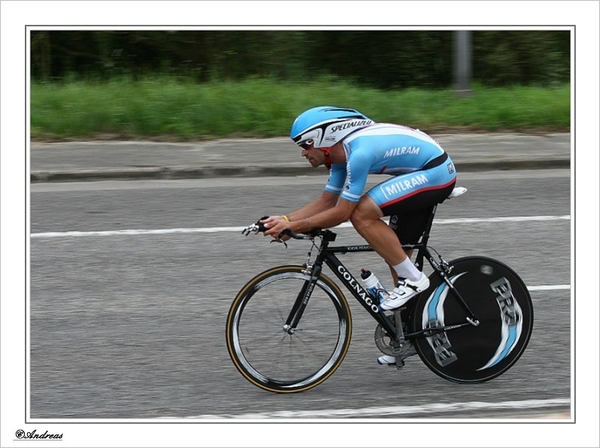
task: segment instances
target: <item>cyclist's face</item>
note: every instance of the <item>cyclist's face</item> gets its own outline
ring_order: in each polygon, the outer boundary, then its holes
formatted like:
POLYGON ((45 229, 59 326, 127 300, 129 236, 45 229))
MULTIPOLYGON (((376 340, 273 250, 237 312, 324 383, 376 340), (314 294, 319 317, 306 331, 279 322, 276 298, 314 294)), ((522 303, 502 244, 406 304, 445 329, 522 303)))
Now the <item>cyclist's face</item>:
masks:
POLYGON ((313 167, 319 166, 325 163, 325 155, 321 150, 316 148, 312 145, 306 148, 302 148, 302 157, 305 157, 313 167))

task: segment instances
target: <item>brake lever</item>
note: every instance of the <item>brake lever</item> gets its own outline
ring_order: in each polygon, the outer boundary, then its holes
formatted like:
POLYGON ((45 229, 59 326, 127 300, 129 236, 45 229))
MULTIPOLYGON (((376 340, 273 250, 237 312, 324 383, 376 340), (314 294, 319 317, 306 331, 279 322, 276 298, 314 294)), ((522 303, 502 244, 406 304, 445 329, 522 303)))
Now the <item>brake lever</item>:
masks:
MULTIPOLYGON (((257 233, 266 231, 267 229, 261 221, 268 218, 268 216, 263 216, 256 222, 248 226, 241 231, 242 235, 247 236, 251 233, 257 234, 257 233)), ((288 247, 287 243, 281 240, 281 237, 292 232, 288 229, 286 229, 279 235, 278 239, 274 239, 269 243, 283 243, 286 249, 288 247)))
POLYGON ((242 235, 247 236, 251 233, 255 233, 254 234, 258 233, 258 226, 255 225, 255 224, 251 224, 253 225, 248 226, 241 231, 242 235))
POLYGON ((247 236, 251 233, 257 234, 257 233, 266 231, 267 230, 265 226, 259 221, 261 221, 268 218, 268 216, 263 216, 256 222, 248 226, 241 231, 242 235, 247 236))

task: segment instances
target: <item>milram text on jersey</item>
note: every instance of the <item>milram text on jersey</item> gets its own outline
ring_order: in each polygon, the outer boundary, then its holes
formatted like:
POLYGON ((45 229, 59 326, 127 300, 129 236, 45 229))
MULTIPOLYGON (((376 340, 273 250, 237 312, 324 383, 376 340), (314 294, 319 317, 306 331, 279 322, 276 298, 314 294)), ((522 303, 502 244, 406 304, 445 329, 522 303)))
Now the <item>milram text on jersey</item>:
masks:
POLYGON ((438 143, 425 133, 405 126, 389 124, 376 124, 352 133, 342 142, 348 161, 344 164, 333 164, 325 190, 337 194, 341 193, 341 197, 352 202, 357 202, 363 192, 369 174, 386 174, 395 176, 416 171, 420 169, 430 161, 443 154, 444 150, 438 143))

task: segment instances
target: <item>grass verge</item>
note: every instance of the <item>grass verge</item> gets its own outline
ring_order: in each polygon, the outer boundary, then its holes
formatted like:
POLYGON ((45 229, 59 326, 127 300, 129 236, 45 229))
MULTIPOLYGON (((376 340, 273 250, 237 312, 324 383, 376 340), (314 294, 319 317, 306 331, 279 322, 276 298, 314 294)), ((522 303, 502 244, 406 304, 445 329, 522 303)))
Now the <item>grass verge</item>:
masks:
POLYGON ((113 80, 103 83, 86 82, 31 84, 31 136, 33 140, 94 139, 105 138, 186 141, 233 137, 261 138, 287 135, 294 118, 304 110, 317 105, 333 105, 356 108, 376 121, 399 123, 431 132, 481 131, 486 132, 570 132, 570 85, 563 85, 551 88, 532 87, 490 88, 474 85, 470 95, 459 95, 451 90, 429 90, 413 89, 386 91, 363 88, 338 80, 326 79, 308 83, 288 83, 257 79, 235 82, 217 82, 201 84, 164 77, 134 81, 129 79, 113 80))

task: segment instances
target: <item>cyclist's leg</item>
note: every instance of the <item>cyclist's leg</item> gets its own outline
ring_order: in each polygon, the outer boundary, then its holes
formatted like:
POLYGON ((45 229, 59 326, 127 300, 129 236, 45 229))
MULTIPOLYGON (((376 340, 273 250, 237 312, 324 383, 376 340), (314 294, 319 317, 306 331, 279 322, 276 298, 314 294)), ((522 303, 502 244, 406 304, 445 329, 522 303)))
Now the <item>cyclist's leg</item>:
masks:
POLYGON ((426 171, 412 173, 392 178, 375 186, 367 193, 379 207, 383 216, 390 216, 389 225, 394 231, 401 243, 408 244, 415 244, 420 240, 423 234, 433 206, 443 202, 454 188, 456 177, 454 170, 449 170, 445 164, 426 171))
POLYGON ((382 211, 378 205, 369 194, 362 196, 350 219, 355 229, 380 256, 391 266, 398 264, 406 259, 406 255, 394 231, 380 218, 384 216, 382 211))
POLYGON ((411 173, 394 177, 377 185, 367 192, 361 199, 351 218, 352 223, 357 231, 373 248, 380 255, 392 266, 403 261, 407 257, 401 247, 401 243, 415 243, 420 237, 419 229, 425 224, 428 210, 435 204, 443 202, 453 188, 456 180, 454 172, 449 173, 446 166, 442 165, 430 170, 411 173), (384 216, 390 216, 390 228, 380 218, 384 216), (404 234, 409 240, 401 240, 404 234))
MULTIPOLYGON (((392 274, 394 281, 394 285, 396 285, 399 277, 414 283, 415 288, 420 289, 422 286, 426 288, 425 282, 426 280, 421 272, 416 268, 403 249, 400 241, 393 229, 380 219, 383 215, 382 210, 377 206, 368 193, 362 197, 354 212, 351 217, 351 222, 357 231, 369 244, 387 263, 397 275, 392 274)), ((405 297, 406 301, 415 294, 411 289, 405 297)))
MULTIPOLYGON (((419 272, 410 259, 410 253, 403 252, 402 243, 413 244, 418 242, 423 234, 431 209, 435 204, 443 202, 454 188, 456 176, 452 162, 428 170, 397 176, 380 183, 369 191, 360 201, 351 220, 358 233, 383 257, 390 267, 394 283, 398 285, 382 305, 382 309, 394 309, 402 306, 419 291, 426 289, 430 282, 424 274, 419 272), (399 276, 406 278, 407 262, 411 264, 409 271, 421 276, 417 279, 406 279, 398 283, 399 276), (390 215, 389 227, 379 218, 390 215), (402 269, 397 268, 399 263, 403 264, 402 269)), ((390 364, 389 359, 381 359, 377 361, 381 364, 390 364)))
MULTIPOLYGON (((384 234, 381 224, 365 226, 361 221, 363 208, 358 207, 357 214, 352 221, 361 235, 371 244, 370 240, 376 241, 379 245, 372 244, 373 248, 391 265, 402 280, 381 306, 384 310, 395 309, 402 306, 419 292, 427 288, 429 282, 426 276, 415 267, 402 250, 403 258, 391 258, 401 250, 401 243, 416 243, 421 236, 432 206, 443 201, 453 189, 456 178, 453 166, 440 165, 429 170, 400 175, 381 183, 370 190, 367 195, 379 210, 381 216, 390 216, 390 229, 396 234, 396 242, 392 242, 389 230, 384 234), (373 229, 378 230, 375 235, 373 229), (407 240, 402 239, 407 236, 407 240)), ((370 202, 365 200, 359 206, 370 202)))

